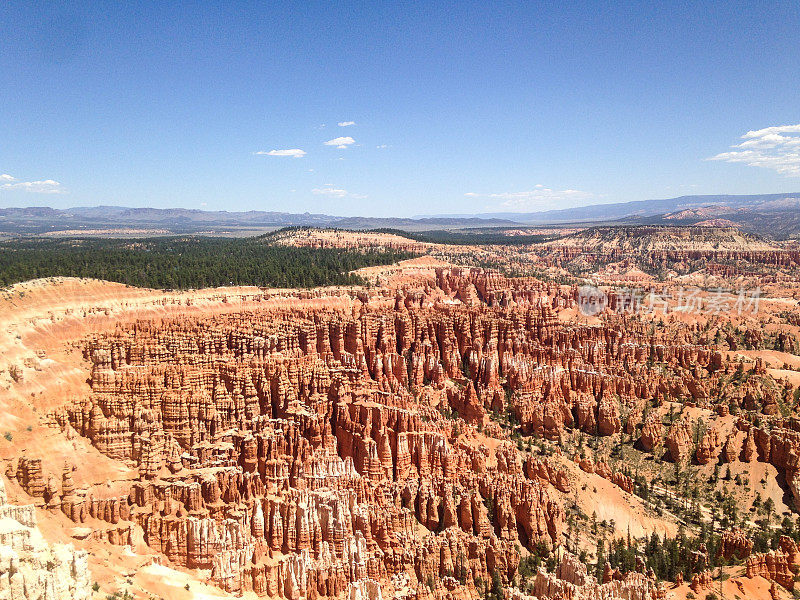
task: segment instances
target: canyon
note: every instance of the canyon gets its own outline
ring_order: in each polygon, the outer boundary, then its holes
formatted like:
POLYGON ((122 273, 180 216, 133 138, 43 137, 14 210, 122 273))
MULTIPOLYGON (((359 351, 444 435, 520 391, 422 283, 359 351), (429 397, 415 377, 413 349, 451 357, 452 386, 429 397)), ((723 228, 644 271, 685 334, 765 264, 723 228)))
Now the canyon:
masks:
MULTIPOLYGON (((610 310, 600 316, 580 314, 580 287, 533 277, 510 277, 493 268, 457 266, 447 261, 469 249, 422 246, 431 255, 361 271, 378 286, 303 290, 243 288, 166 292, 71 278, 19 284, 3 292, 3 416, 0 458, 9 495, 28 512, 27 528, 37 519, 47 542, 73 548, 69 578, 55 565, 48 570, 72 597, 89 597, 88 581, 96 582, 96 593, 127 591, 140 597, 207 594, 280 598, 473 598, 495 594, 514 597, 652 600, 745 589, 754 596, 789 597, 798 567, 796 543, 786 535, 774 549, 756 551, 750 529, 723 533, 712 555, 728 563, 724 585, 701 548, 689 578, 657 576, 646 552, 629 566, 612 566, 595 546, 685 535, 690 505, 713 529, 712 504, 675 496, 694 477, 709 477, 724 491, 726 479, 714 473, 762 473, 771 504, 792 515, 800 502, 800 423, 793 410, 797 379, 766 350, 788 357, 798 349, 797 303, 783 293, 763 297, 761 314, 717 312, 688 315, 673 304, 662 314, 619 311, 621 292, 607 288, 610 310), (668 486, 663 474, 674 470, 677 482, 668 486)), ((325 235, 298 243, 357 248, 381 246, 420 252, 420 246, 389 234, 325 235)), ((8 590, 19 586, 18 574, 7 574, 8 590)))

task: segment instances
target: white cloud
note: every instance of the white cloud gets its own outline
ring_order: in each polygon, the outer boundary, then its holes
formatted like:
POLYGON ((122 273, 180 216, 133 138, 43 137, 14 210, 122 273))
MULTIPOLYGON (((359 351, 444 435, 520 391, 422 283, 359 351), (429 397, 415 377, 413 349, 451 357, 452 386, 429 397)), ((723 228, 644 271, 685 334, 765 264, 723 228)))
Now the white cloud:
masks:
POLYGON ((784 175, 800 177, 800 124, 796 125, 775 126, 749 131, 741 137, 744 141, 733 146, 731 151, 721 153, 707 159, 711 160, 745 164, 751 166, 770 169, 784 175))
POLYGON ((742 137, 746 139, 762 137, 766 135, 785 133, 800 133, 800 124, 796 125, 778 126, 769 127, 758 130, 751 130, 742 137))
POLYGON ((325 142, 323 144, 330 146, 335 146, 340 149, 344 149, 356 142, 350 135, 345 137, 338 137, 325 142))
POLYGON ((66 193, 59 182, 53 180, 23 181, 19 181, 11 175, 3 174, 0 177, 0 182, 5 182, 0 185, 0 190, 19 190, 33 193, 52 194, 57 194, 66 193))
POLYGON ((285 157, 303 158, 307 153, 301 149, 286 149, 276 150, 274 149, 269 151, 258 151, 254 154, 259 155, 263 155, 285 157))
POLYGON ((375 147, 378 149, 384 149, 388 148, 388 145, 386 144, 382 144, 375 147))
POLYGON ((344 198, 363 199, 367 197, 366 195, 355 194, 351 193, 346 190, 341 188, 337 188, 332 184, 326 184, 321 188, 316 188, 312 189, 312 194, 327 196, 333 198, 344 198))
POLYGON ((586 200, 594 197, 591 193, 573 189, 555 190, 538 183, 531 191, 491 193, 487 194, 474 192, 465 193, 465 197, 474 198, 486 198, 500 201, 501 206, 514 209, 543 208, 556 203, 586 200))
POLYGON ((354 121, 344 121, 342 122, 338 122, 338 126, 341 127, 345 127, 357 125, 356 124, 354 121))
POLYGON ((348 196, 348 192, 344 189, 336 188, 330 185, 326 185, 325 187, 321 188, 316 188, 312 189, 312 193, 318 195, 323 195, 331 197, 339 198, 343 198, 348 196))

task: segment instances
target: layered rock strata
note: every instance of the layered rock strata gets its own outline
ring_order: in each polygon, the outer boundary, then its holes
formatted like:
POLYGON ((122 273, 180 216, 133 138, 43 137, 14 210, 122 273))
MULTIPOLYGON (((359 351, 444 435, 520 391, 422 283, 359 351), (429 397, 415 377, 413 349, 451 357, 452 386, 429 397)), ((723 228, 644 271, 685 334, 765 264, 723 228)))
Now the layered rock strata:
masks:
POLYGON ((34 505, 19 506, 8 504, 6 500, 5 483, 0 476, 0 598, 8 598, 12 600, 86 600, 91 596, 88 557, 85 550, 76 550, 70 546, 61 544, 47 544, 38 529, 34 505))
MULTIPOLYGON (((36 456, 18 458, 12 473, 27 492, 80 524, 96 518, 110 525, 96 534, 113 543, 127 544, 140 529, 145 542, 176 565, 209 571, 214 582, 225 590, 285 598, 377 595, 370 581, 387 582, 406 578, 415 593, 474 590, 474 581, 490 581, 495 572, 508 584, 524 550, 562 545, 565 514, 558 496, 574 491, 564 469, 553 461, 518 448, 500 427, 557 441, 571 431, 600 436, 619 435, 625 418, 669 397, 712 409, 712 390, 736 368, 717 350, 688 342, 695 333, 686 326, 656 331, 638 322, 611 318, 599 326, 561 323, 558 311, 574 306, 576 290, 527 278, 509 279, 489 270, 452 268, 405 287, 350 296, 337 308, 248 310, 120 323, 113 332, 88 337, 83 344, 91 392, 51 415, 66 432, 83 436, 105 455, 138 469, 138 480, 112 494, 98 489, 76 489, 69 464, 60 479, 46 479, 36 456)), ((748 435, 761 460, 784 464, 788 473, 797 466, 770 429, 768 444, 755 426, 748 435)), ((665 444, 674 460, 687 460, 693 450, 691 423, 679 418, 666 433, 665 444)), ((662 424, 653 410, 643 421, 640 442, 651 450, 662 443, 662 424)), ((631 492, 633 480, 601 461, 582 466, 631 492)), ((612 592, 644 599, 655 591, 632 574, 633 593, 615 578, 612 592)), ((702 458, 712 460, 723 445, 719 435, 703 444, 702 458)))

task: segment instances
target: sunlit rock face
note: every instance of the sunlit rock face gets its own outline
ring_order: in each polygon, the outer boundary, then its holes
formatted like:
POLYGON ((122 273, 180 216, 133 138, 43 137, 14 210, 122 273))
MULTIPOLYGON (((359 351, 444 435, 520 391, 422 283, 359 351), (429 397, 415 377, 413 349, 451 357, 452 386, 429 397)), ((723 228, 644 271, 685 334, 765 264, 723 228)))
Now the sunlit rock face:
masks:
POLYGON ((37 527, 35 509, 33 505, 20 506, 7 504, 5 485, 0 477, 0 597, 15 600, 51 600, 88 599, 91 594, 89 573, 86 552, 61 544, 48 544, 43 538, 37 527))
MULTIPOLYGON (((776 392, 753 381, 742 397, 719 399, 710 391, 735 369, 719 350, 691 342, 691 328, 659 329, 613 316, 591 324, 559 318, 575 308, 576 289, 479 269, 444 268, 395 288, 337 292, 336 302, 309 308, 286 303, 277 307, 222 310, 199 315, 188 312, 118 324, 79 342, 90 388, 49 415, 67 437, 81 436, 106 456, 134 469, 133 481, 116 482, 113 493, 75 485, 76 464, 67 464, 56 477, 46 475, 40 457, 19 455, 6 471, 28 495, 78 524, 97 519, 114 526, 97 531, 103 542, 126 546, 139 538, 173 565, 204 572, 221 589, 289 599, 327 597, 377 600, 391 596, 475 597, 479 582, 510 586, 522 556, 532 551, 562 558, 557 573, 535 575, 538 597, 658 599, 664 596, 651 574, 608 571, 608 581, 596 581, 576 558, 564 553, 568 499, 583 489, 575 478, 587 474, 623 495, 634 492, 632 473, 598 456, 537 456, 509 433, 547 440, 555 447, 568 435, 619 439, 623 437, 672 461, 758 460, 773 464, 795 482, 797 435, 790 427, 763 429, 742 422, 733 433, 712 428, 699 433, 687 417, 665 424, 655 408, 669 398, 709 411, 757 402, 767 405, 776 392)), ((730 538, 723 552, 746 559, 747 541, 730 538)), ((752 573, 770 571, 753 562, 752 573)))

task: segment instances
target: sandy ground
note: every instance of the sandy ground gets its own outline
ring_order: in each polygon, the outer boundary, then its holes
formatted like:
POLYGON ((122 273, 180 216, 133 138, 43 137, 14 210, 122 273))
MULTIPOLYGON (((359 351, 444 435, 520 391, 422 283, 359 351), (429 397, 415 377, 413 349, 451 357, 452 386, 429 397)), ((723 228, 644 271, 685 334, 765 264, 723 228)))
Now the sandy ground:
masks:
POLYGON ((596 514, 597 523, 614 521, 614 537, 620 538, 627 537, 629 531, 631 536, 637 538, 656 532, 662 537, 666 536, 674 537, 678 530, 677 522, 667 517, 659 517, 649 510, 640 498, 623 490, 615 484, 599 475, 586 473, 573 461, 562 456, 561 462, 568 470, 573 489, 571 496, 586 515, 596 514))
MULTIPOLYGON (((700 600, 704 600, 709 594, 713 593, 719 598, 735 600, 742 600, 759 598, 764 599, 770 598, 771 581, 759 576, 751 579, 743 576, 743 567, 731 567, 724 570, 730 577, 723 582, 716 582, 709 588, 696 593, 691 590, 688 582, 676 587, 667 588, 667 600, 685 600, 692 596, 700 600)), ((778 596, 781 600, 787 600, 794 598, 792 594, 780 586, 777 586, 778 596)))
POLYGON ((774 350, 739 350, 732 354, 745 357, 750 362, 754 362, 756 358, 761 358, 766 366, 777 369, 782 369, 783 365, 788 365, 793 369, 800 369, 800 356, 774 350))
POLYGON ((768 372, 774 379, 779 380, 787 379, 794 387, 800 386, 800 356, 773 350, 740 350, 735 352, 728 352, 729 356, 737 357, 743 357, 746 363, 753 364, 758 357, 763 360, 768 372), (789 365, 789 369, 782 368, 789 365))

